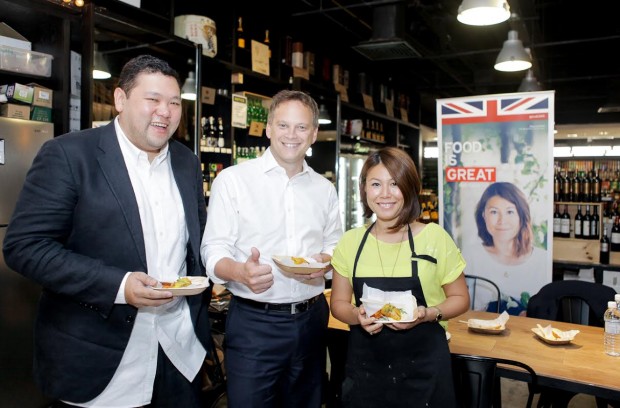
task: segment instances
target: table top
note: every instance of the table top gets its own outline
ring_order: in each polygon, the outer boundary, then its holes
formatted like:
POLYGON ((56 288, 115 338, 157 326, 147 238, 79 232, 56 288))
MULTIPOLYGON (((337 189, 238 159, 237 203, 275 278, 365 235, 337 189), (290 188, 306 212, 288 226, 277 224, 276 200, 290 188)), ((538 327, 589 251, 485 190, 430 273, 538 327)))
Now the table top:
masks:
POLYGON ((596 395, 606 398, 620 399, 620 382, 618 375, 620 364, 620 357, 613 357, 604 353, 603 338, 604 332, 602 328, 511 315, 502 334, 479 334, 468 330, 467 324, 461 322, 473 318, 490 320, 496 318, 498 314, 471 310, 450 320, 448 330, 451 335, 449 345, 452 353, 487 356, 516 360, 531 366, 539 376, 539 383, 581 393, 596 395), (537 323, 543 326, 551 325, 561 330, 580 330, 572 342, 566 345, 550 345, 538 339, 530 329, 537 327, 537 323))

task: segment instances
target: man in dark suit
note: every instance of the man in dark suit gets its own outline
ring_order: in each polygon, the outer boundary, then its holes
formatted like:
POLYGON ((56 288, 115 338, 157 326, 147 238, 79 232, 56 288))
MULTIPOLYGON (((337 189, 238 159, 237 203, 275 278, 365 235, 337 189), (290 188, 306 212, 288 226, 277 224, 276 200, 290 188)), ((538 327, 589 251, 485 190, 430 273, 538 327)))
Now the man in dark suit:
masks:
POLYGON ((176 280, 179 276, 205 276, 200 260, 199 246, 206 221, 206 213, 199 160, 190 150, 170 138, 182 119, 179 76, 164 60, 144 55, 133 59, 124 66, 114 96, 118 117, 107 126, 60 136, 46 143, 39 152, 28 175, 7 232, 3 249, 7 264, 19 273, 39 283, 43 287, 35 329, 34 373, 36 381, 45 394, 60 401, 55 405, 106 406, 199 407, 201 383, 199 372, 210 343, 207 307, 204 296, 172 296, 172 292, 152 289, 161 281, 176 280))

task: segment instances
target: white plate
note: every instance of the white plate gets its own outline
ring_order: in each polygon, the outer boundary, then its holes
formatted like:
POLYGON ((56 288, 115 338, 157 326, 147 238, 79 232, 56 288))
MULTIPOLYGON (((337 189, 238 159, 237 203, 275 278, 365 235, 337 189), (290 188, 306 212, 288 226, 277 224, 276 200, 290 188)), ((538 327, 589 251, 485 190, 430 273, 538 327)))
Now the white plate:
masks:
POLYGON ((550 339, 544 336, 543 332, 538 328, 531 328, 532 332, 534 332, 537 337, 544 342, 551 345, 563 345, 568 344, 573 340, 571 339, 550 339))
POLYGON ((279 256, 273 255, 272 259, 279 269, 289 273, 298 274, 310 274, 318 272, 327 266, 330 262, 320 263, 313 259, 308 257, 298 257, 305 259, 307 263, 299 264, 294 263, 291 256, 279 256))
POLYGON ((209 285, 209 279, 205 276, 187 276, 192 282, 192 284, 188 286, 179 288, 173 288, 153 287, 154 290, 171 292, 173 296, 187 296, 199 294, 203 292, 209 285))

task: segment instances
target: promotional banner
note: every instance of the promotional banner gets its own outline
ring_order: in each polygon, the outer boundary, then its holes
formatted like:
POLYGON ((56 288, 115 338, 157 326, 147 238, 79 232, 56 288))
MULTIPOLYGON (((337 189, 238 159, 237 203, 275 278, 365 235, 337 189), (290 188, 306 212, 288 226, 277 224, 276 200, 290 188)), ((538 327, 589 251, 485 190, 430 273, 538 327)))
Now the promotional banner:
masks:
MULTIPOLYGON (((438 167, 440 222, 459 246, 467 263, 465 274, 488 278, 501 288, 501 309, 513 314, 520 314, 525 310, 529 297, 552 279, 553 153, 554 92, 547 91, 509 94, 487 95, 437 100, 438 146, 439 150, 438 167)), ((497 291, 490 285, 483 282, 476 285, 474 309, 495 311, 497 307, 497 291)))

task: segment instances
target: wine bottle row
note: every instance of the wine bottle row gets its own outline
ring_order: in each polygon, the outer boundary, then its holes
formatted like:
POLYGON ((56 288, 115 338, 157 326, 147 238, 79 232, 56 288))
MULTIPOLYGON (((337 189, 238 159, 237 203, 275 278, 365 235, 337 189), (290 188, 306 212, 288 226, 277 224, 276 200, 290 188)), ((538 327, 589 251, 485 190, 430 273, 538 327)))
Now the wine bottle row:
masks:
MULTIPOLYGON (((607 197, 612 186, 611 179, 600 179, 598 170, 587 172, 583 171, 566 173, 564 170, 556 171, 554 175, 554 201, 569 202, 600 202, 603 197, 607 197)), ((615 180, 615 186, 612 188, 618 188, 618 180, 615 180)))
POLYGON ((217 130, 216 128, 215 119, 212 115, 207 118, 202 116, 201 120, 202 134, 200 141, 200 152, 211 152, 232 153, 231 149, 226 147, 226 140, 224 134, 223 118, 219 117, 217 119, 217 130))
POLYGON ((553 223, 553 233, 554 237, 572 238, 581 239, 592 239, 599 240, 600 218, 598 212, 598 206, 593 206, 594 209, 592 215, 590 212, 590 205, 585 205, 585 214, 582 213, 582 205, 579 203, 576 215, 572 219, 568 211, 568 205, 565 204, 563 213, 560 213, 560 205, 556 203, 555 207, 553 223), (573 232, 571 237, 571 231, 573 232))

